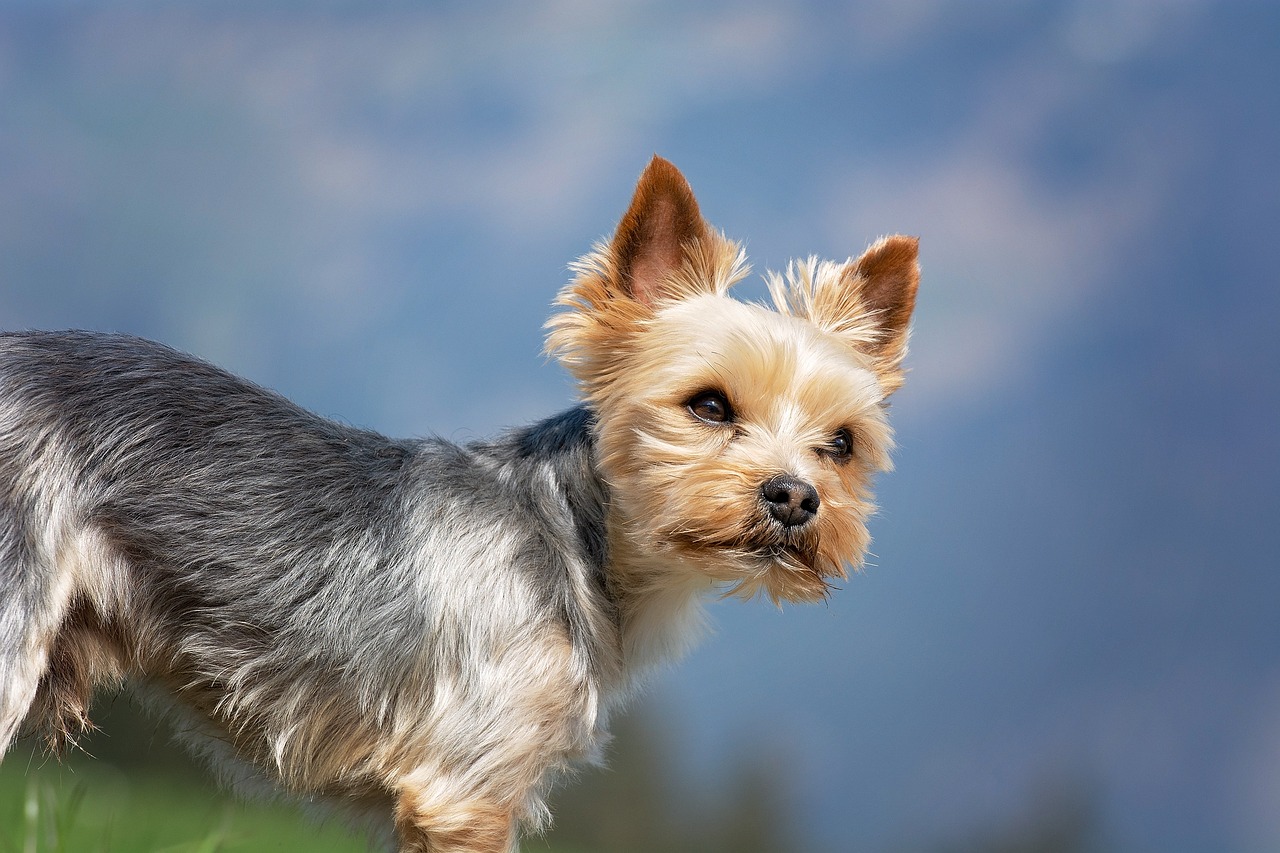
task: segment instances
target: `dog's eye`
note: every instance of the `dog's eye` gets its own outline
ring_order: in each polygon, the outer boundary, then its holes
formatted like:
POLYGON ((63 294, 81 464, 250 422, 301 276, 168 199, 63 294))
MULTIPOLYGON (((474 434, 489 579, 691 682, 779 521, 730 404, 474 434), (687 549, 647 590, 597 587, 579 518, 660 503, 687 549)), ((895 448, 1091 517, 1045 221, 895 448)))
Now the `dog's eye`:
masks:
POLYGON ((851 458, 853 451, 853 438, 849 429, 841 428, 832 437, 829 444, 824 448, 825 452, 837 461, 844 462, 851 458))
POLYGON ((694 416, 705 422, 718 424, 732 422, 732 411, 724 395, 716 391, 706 391, 696 395, 687 403, 687 407, 694 416))

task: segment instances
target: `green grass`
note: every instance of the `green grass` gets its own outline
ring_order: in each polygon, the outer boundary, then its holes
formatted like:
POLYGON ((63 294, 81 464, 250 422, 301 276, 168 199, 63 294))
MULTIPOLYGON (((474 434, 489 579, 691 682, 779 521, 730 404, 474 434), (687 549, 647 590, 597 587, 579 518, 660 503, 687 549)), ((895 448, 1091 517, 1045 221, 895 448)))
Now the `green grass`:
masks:
POLYGON ((8 760, 0 772, 0 853, 249 853, 253 851, 307 851, 311 853, 363 853, 369 849, 365 840, 334 824, 318 824, 288 807, 243 802, 188 780, 149 775, 125 774, 103 764, 47 765, 32 770, 8 760))

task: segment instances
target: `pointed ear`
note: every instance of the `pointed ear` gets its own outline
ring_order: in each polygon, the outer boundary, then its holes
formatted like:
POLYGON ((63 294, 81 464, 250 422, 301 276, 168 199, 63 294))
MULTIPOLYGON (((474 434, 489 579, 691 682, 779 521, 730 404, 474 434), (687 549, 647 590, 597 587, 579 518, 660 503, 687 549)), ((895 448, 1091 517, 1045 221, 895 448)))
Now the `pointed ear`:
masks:
POLYGON ((655 156, 641 175, 629 207, 608 245, 597 244, 593 251, 573 264, 574 278, 559 294, 555 303, 563 309, 548 319, 547 348, 580 382, 589 400, 618 387, 617 377, 628 370, 647 323, 665 303, 706 294, 723 294, 749 270, 740 247, 709 226, 703 219, 687 181, 670 162, 655 156))
POLYGON ((686 249, 696 242, 707 242, 711 232, 702 217, 690 186, 678 169, 667 160, 654 156, 640 178, 629 208, 619 224, 609 248, 617 286, 627 295, 643 304, 651 306, 664 294, 664 287, 671 275, 679 270, 684 260, 686 249))
POLYGON ((841 275, 841 288, 856 296, 860 308, 877 329, 875 340, 864 347, 888 370, 896 369, 905 354, 908 329, 915 303, 919 280, 918 238, 896 235, 880 239, 858 258, 848 263, 841 275))

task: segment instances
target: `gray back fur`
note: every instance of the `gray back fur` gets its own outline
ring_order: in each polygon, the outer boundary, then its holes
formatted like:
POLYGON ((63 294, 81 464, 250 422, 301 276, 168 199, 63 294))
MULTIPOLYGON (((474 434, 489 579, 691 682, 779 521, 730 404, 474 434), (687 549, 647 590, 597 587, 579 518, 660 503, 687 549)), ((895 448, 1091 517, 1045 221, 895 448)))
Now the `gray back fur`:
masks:
MULTIPOLYGON (((199 711, 274 734, 277 764, 316 745, 288 743, 286 707, 328 708, 334 724, 388 726, 403 701, 422 702, 443 673, 465 673, 521 638, 549 630, 567 634, 587 692, 616 676, 616 619, 605 588, 605 489, 591 466, 591 413, 580 407, 495 440, 460 446, 440 439, 396 440, 317 417, 278 395, 169 348, 132 337, 69 332, 0 335, 0 691, 21 680, 23 657, 49 624, 59 578, 54 551, 71 532, 49 525, 92 531, 121 562, 127 590, 92 602, 94 624, 119 642, 129 667, 160 677, 199 711)), ((0 730, 0 753, 14 732, 0 730)))

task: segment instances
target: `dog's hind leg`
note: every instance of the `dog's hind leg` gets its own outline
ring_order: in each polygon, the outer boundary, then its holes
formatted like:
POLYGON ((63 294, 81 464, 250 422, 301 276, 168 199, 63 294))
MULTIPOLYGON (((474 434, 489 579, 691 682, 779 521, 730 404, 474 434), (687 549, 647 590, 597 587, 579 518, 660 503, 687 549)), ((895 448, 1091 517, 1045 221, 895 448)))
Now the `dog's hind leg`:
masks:
POLYGON ((7 751, 31 708, 39 686, 49 667, 50 654, 66 609, 69 583, 59 584, 54 572, 40 565, 27 542, 14 515, 0 508, 0 759, 7 751))
POLYGON ((44 514, 24 512, 0 491, 0 758, 9 749, 25 719, 44 728, 50 748, 56 751, 89 727, 86 709, 98 684, 119 679, 123 672, 121 647, 103 627, 103 615, 112 613, 119 596, 120 561, 113 559, 96 534, 78 523, 78 516, 65 501, 43 501, 44 514))

